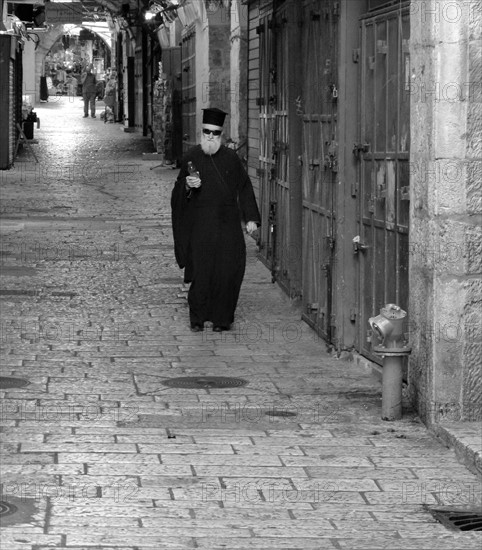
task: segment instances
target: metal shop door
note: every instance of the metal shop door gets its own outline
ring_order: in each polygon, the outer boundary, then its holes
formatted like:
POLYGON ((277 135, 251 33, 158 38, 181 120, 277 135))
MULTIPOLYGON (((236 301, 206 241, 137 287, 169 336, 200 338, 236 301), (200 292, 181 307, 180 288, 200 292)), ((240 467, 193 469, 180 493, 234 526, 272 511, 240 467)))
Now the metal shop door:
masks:
POLYGON ((118 102, 117 113, 115 113, 116 120, 120 120, 123 121, 125 117, 124 108, 124 83, 123 64, 125 60, 124 53, 123 43, 122 39, 122 35, 120 32, 117 37, 116 48, 116 66, 118 86, 118 102))
POLYGON ((135 115, 134 120, 136 129, 142 129, 143 115, 143 98, 144 94, 143 87, 143 55, 142 46, 137 46, 135 50, 134 63, 134 79, 135 101, 134 107, 135 111, 135 115))
POLYGON ((147 37, 144 32, 140 37, 141 41, 141 45, 135 47, 134 68, 134 76, 135 80, 134 84, 135 92, 135 127, 143 131, 143 135, 147 135, 148 101, 149 96, 148 81, 147 48, 147 37))
POLYGON ((370 357, 370 345, 367 340, 368 318, 379 313, 379 308, 392 301, 406 310, 408 304, 409 163, 410 125, 409 100, 409 13, 407 7, 364 17, 361 22, 361 129, 360 142, 355 146, 354 153, 359 162, 358 224, 359 230, 359 243, 354 246, 359 260, 359 307, 360 313, 359 338, 360 352, 370 357))
POLYGON ((187 152, 187 150, 196 145, 196 86, 195 55, 195 31, 191 30, 182 38, 181 47, 182 91, 181 89, 182 99, 182 120, 183 142, 183 153, 187 152))
POLYGON ((337 77, 338 17, 339 2, 331 0, 305 0, 303 6, 303 34, 302 57, 304 64, 303 74, 304 90, 299 99, 298 111, 303 121, 302 161, 303 221, 303 319, 328 341, 333 341, 335 320, 332 314, 333 279, 336 226, 336 185, 338 165, 337 110, 338 84, 337 77))
POLYGON ((9 169, 15 161, 18 145, 19 130, 17 125, 22 125, 22 99, 23 55, 22 44, 16 36, 8 34, 0 34, 0 80, 2 84, 0 88, 0 130, 0 170, 9 169))
POLYGON ((135 61, 133 56, 127 56, 127 88, 124 89, 127 91, 126 98, 127 96, 127 118, 124 119, 124 124, 131 128, 135 126, 135 108, 136 104, 135 93, 135 61))
POLYGON ((261 95, 258 99, 260 126, 260 201, 261 219, 269 221, 261 226, 261 248, 263 256, 271 269, 273 282, 277 281, 288 293, 290 289, 289 278, 289 262, 295 260, 290 245, 290 226, 288 173, 289 167, 288 156, 289 138, 288 115, 288 97, 289 89, 288 58, 289 54, 288 25, 297 23, 290 19, 289 5, 285 8, 278 10, 275 15, 271 13, 260 20, 258 31, 260 39, 260 91, 261 95))

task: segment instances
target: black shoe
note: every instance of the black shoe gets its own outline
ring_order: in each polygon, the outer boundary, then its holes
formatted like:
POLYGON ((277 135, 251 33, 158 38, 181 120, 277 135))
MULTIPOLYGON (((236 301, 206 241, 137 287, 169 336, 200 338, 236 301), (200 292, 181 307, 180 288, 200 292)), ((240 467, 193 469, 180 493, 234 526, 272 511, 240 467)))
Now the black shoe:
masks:
POLYGON ((204 328, 202 324, 198 323, 191 323, 191 331, 195 332, 199 332, 204 330, 204 328))
POLYGON ((96 115, 93 115, 90 117, 95 118, 96 118, 96 115))
POLYGON ((84 114, 83 118, 88 118, 88 115, 84 114))
POLYGON ((230 327, 219 325, 213 325, 213 332, 217 332, 228 331, 230 330, 230 327))

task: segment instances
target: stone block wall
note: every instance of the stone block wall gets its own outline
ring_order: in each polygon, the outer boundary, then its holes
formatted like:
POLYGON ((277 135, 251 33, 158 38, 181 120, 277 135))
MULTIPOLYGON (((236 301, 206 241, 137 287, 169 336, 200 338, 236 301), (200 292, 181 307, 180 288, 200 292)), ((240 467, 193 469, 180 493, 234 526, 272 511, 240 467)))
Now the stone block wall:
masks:
POLYGON ((411 135, 410 308, 410 335, 413 351, 410 361, 409 380, 411 396, 424 420, 428 423, 450 420, 482 420, 482 340, 481 336, 482 308, 481 226, 482 98, 482 1, 460 2, 433 0, 422 2, 412 0, 410 52, 411 62, 411 135))
MULTIPOLYGON (((231 99, 233 91, 231 82, 232 70, 231 16, 228 8, 220 6, 211 11, 202 10, 203 14, 196 22, 195 27, 196 39, 196 97, 197 133, 199 139, 202 119, 202 109, 208 107, 216 107, 232 114, 232 106, 231 99)), ((226 137, 230 137, 230 115, 225 122, 224 133, 226 137)))

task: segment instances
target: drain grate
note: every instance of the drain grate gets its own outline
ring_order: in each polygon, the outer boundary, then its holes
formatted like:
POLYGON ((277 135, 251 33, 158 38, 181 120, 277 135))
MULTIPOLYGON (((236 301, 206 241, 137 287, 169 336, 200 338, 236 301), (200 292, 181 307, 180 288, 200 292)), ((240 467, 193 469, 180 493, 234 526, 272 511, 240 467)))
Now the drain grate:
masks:
POLYGON ((0 377, 0 389, 19 388, 24 387, 30 384, 28 380, 20 378, 5 377, 1 376, 0 377))
POLYGON ((6 501, 0 501, 0 517, 5 517, 13 514, 17 512, 17 510, 18 510, 16 506, 6 501))
POLYGON ((294 417, 298 415, 294 412, 283 410, 270 410, 265 412, 265 415, 276 417, 294 417))
POLYGON ((438 509, 434 510, 430 509, 431 514, 441 523, 450 529, 460 531, 482 531, 482 509, 478 510, 442 510, 438 509))
POLYGON ((163 385, 174 388, 205 389, 229 388, 236 387, 240 387, 245 385, 249 382, 243 379, 230 377, 212 376, 199 376, 197 377, 182 377, 169 379, 162 382, 163 385))

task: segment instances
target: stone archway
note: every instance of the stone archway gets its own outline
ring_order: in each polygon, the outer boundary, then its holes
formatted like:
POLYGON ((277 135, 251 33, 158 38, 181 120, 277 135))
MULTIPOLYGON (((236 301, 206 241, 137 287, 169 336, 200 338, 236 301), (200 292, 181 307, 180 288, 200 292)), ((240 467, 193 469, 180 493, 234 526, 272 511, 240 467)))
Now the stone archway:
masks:
MULTIPOLYGON (((39 36, 39 41, 35 53, 35 102, 39 102, 40 98, 40 77, 44 75, 44 65, 46 57, 55 43, 66 31, 64 24, 59 24, 51 27, 48 31, 39 36)), ((79 25, 74 26, 91 30, 94 33, 105 43, 108 48, 112 50, 112 48, 105 36, 97 32, 89 26, 79 25)), ((113 28, 109 23, 109 29, 113 32, 113 28)))

